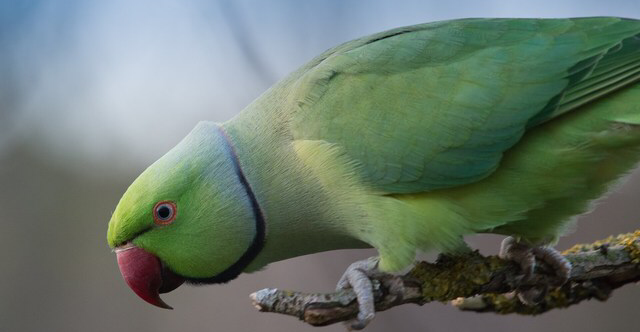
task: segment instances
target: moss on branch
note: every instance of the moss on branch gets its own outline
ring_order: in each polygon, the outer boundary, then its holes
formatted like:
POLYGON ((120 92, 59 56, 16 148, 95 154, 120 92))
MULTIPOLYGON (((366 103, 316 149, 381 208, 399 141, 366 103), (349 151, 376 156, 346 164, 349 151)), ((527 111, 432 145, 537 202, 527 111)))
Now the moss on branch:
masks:
MULTIPOLYGON (((524 284, 518 267, 515 263, 503 260, 495 256, 482 256, 477 251, 457 256, 440 256, 435 263, 419 262, 411 271, 400 277, 403 283, 403 293, 401 297, 391 294, 385 286, 385 277, 373 280, 377 312, 406 303, 422 304, 433 301, 450 302, 462 310, 506 314, 513 313, 534 315, 558 308, 563 308, 590 299, 606 300, 617 287, 640 280, 640 230, 633 233, 623 234, 592 243, 575 245, 563 253, 573 266, 569 281, 560 287, 553 287, 556 280, 552 271, 542 263, 536 267, 536 277, 524 284), (523 305, 513 293, 517 290, 534 287, 551 289, 538 304, 531 306, 523 305)), ((324 294, 312 294, 274 289, 264 289, 251 294, 254 305, 261 311, 292 315, 312 325, 321 326, 351 319, 356 316, 358 309, 355 294, 349 290, 324 294)))

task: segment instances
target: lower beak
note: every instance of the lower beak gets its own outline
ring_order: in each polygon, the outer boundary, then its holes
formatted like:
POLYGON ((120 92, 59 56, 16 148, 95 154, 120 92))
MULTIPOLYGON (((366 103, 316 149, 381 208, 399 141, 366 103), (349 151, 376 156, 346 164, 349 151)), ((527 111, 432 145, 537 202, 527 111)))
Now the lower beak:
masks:
POLYGON ((180 286, 185 280, 171 271, 162 263, 158 257, 139 248, 130 243, 124 245, 116 248, 115 250, 120 271, 127 285, 142 299, 149 303, 162 308, 173 309, 160 298, 159 294, 169 292, 180 286))

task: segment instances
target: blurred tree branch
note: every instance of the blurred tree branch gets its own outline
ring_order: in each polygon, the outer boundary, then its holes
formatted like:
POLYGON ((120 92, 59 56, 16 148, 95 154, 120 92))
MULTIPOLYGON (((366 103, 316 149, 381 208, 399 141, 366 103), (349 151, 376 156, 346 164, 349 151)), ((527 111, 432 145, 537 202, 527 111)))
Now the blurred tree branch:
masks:
MULTIPOLYGON (((519 277, 519 268, 515 263, 492 256, 485 257, 476 252, 458 256, 440 256, 435 263, 420 262, 411 271, 400 277, 403 283, 403 297, 390 294, 384 278, 373 280, 377 311, 383 311, 405 303, 414 303, 420 305, 433 301, 449 301, 462 310, 481 312, 512 313, 535 315, 557 308, 564 308, 592 298, 605 301, 615 289, 629 283, 640 281, 640 230, 633 233, 623 234, 589 244, 576 245, 563 253, 573 266, 570 280, 561 287, 550 290, 542 301, 534 306, 525 306, 512 294, 516 290, 531 287, 550 287, 554 282, 554 275, 544 264, 536 267, 536 278, 524 285, 519 277)), ((274 289, 264 289, 250 295, 257 310, 295 316, 311 325, 322 326, 354 318, 358 312, 355 294, 349 290, 323 294, 312 294, 274 289)))
POLYGON ((223 14, 222 16, 225 20, 241 52, 248 64, 253 70, 255 74, 262 84, 268 87, 277 81, 277 76, 271 73, 260 52, 257 48, 257 44, 251 40, 250 28, 247 28, 246 21, 241 14, 242 11, 238 9, 234 1, 225 0, 218 3, 223 14))

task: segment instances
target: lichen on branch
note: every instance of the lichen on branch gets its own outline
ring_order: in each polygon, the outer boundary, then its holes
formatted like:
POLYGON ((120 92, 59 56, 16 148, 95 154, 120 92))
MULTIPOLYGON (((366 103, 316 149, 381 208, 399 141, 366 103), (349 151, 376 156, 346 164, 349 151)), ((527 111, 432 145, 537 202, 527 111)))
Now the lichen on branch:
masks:
MULTIPOLYGON (((435 263, 419 262, 411 271, 400 277, 403 284, 403 295, 399 297, 386 290, 384 277, 373 280, 376 310, 381 311, 406 303, 424 304, 433 301, 450 302, 462 310, 506 314, 513 313, 535 315, 557 308, 562 308, 593 298, 603 301, 609 297, 614 289, 640 280, 640 230, 633 233, 623 234, 592 243, 576 245, 562 254, 573 264, 569 281, 560 287, 553 287, 555 279, 553 272, 543 264, 537 265, 535 277, 524 284, 518 267, 515 263, 503 260, 495 256, 482 256, 477 251, 455 256, 440 255, 435 263), (524 305, 513 295, 514 291, 534 286, 551 289, 538 304, 531 306, 524 305)), ((357 315, 358 309, 355 294, 350 290, 324 294, 318 293, 312 294, 274 289, 264 289, 250 295, 254 305, 261 311, 278 313, 295 316, 311 325, 322 326, 351 319, 357 315)))

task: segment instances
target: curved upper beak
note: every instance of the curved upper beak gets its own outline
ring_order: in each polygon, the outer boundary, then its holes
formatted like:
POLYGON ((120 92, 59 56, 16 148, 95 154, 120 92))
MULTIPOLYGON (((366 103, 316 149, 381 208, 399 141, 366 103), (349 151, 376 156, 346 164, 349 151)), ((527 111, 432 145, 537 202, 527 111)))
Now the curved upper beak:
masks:
POLYGON ((169 292, 180 286, 184 282, 184 278, 177 275, 164 266, 159 258, 128 242, 125 245, 117 247, 115 250, 120 271, 127 285, 141 298, 147 302, 156 306, 167 309, 173 309, 167 304, 160 298, 159 294, 169 292))

